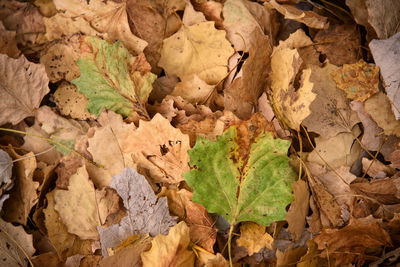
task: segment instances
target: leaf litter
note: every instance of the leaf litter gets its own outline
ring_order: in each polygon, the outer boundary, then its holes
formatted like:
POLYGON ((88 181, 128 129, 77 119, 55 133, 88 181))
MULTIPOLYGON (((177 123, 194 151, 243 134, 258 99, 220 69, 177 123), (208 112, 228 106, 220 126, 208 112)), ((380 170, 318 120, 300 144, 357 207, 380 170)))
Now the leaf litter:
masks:
POLYGON ((291 266, 387 266, 398 258, 400 214, 399 182, 400 152, 399 90, 399 4, 395 1, 347 0, 340 3, 273 0, 258 2, 243 0, 214 1, 180 0, 155 1, 41 0, 26 2, 0 0, 0 97, 0 179, 0 230, 1 260, 8 266, 240 266, 244 265, 291 266))

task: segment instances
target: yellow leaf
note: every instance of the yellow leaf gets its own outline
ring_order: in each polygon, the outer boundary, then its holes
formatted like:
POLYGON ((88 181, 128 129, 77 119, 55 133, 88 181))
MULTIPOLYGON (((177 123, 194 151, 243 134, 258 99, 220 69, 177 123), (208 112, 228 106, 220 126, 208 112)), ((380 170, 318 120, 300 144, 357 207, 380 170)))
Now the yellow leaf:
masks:
POLYGON ((189 229, 185 223, 186 222, 180 222, 180 223, 171 228, 167 236, 161 234, 156 236, 152 241, 152 246, 150 250, 141 254, 142 261, 144 267, 161 267, 168 266, 172 267, 185 266, 194 266, 194 255, 193 251, 187 249, 190 242, 189 233, 189 229))
POLYGON ((181 80, 185 80, 189 76, 193 74, 197 74, 197 76, 208 84, 216 84, 225 77, 228 71, 227 67, 228 59, 233 53, 233 49, 230 44, 225 38, 225 31, 215 29, 214 22, 205 22, 186 27, 188 26, 184 26, 176 33, 163 41, 163 47, 161 53, 161 58, 158 65, 163 68, 168 75, 177 75, 181 80))
POLYGON ((239 239, 237 240, 237 244, 246 248, 250 256, 257 252, 266 247, 272 250, 272 243, 274 240, 271 235, 265 232, 266 227, 253 222, 246 222, 241 225, 240 230, 241 234, 239 239))

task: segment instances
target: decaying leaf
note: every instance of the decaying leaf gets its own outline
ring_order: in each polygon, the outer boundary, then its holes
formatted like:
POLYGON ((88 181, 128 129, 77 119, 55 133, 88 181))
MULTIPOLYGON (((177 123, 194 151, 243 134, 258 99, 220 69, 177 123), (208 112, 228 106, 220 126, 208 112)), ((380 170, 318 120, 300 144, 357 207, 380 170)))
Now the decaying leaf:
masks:
POLYGON ((299 74, 300 68, 303 62, 297 50, 283 47, 281 48, 274 48, 274 49, 271 59, 271 66, 272 72, 269 77, 271 80, 271 91, 272 89, 271 103, 274 108, 276 115, 286 126, 296 130, 299 130, 300 125, 305 118, 310 115, 311 112, 309 108, 310 104, 315 100, 316 94, 312 92, 314 84, 310 81, 311 69, 305 69, 302 71, 301 80, 299 83, 298 88, 295 87, 295 82, 296 78, 299 74))
POLYGON ((399 59, 400 57, 400 33, 397 33, 390 38, 386 40, 372 40, 369 44, 370 48, 376 64, 379 66, 383 80, 385 84, 385 90, 387 95, 391 102, 392 109, 398 121, 400 118, 400 75, 399 77, 400 69, 399 59))
POLYGON ((171 126, 170 122, 157 113, 150 122, 141 121, 138 129, 130 134, 128 139, 123 139, 121 145, 122 153, 132 153, 132 158, 138 166, 144 168, 149 171, 152 178, 155 182, 178 183, 183 180, 181 174, 189 169, 187 163, 189 159, 187 152, 189 148, 189 137, 177 129, 171 126))
POLYGON ((0 56, 0 97, 2 100, 0 104, 0 126, 8 122, 9 122, 15 125, 25 118, 34 114, 34 110, 38 108, 42 99, 49 91, 48 85, 49 81, 46 74, 45 69, 43 65, 31 63, 23 56, 17 59, 10 58, 6 55, 2 54, 0 56))
POLYGON ((112 248, 118 245, 129 236, 140 234, 145 234, 149 233, 153 236, 167 233, 170 227, 176 223, 175 218, 170 216, 168 208, 167 199, 163 198, 157 199, 151 187, 145 178, 134 170, 130 168, 125 168, 121 174, 113 176, 110 187, 116 190, 122 199, 125 207, 127 209, 128 215, 122 219, 119 224, 115 224, 107 228, 98 227, 102 249, 103 256, 108 255, 107 248, 112 248))
POLYGON ((266 228, 267 227, 251 222, 246 222, 241 225, 240 230, 240 238, 236 241, 238 245, 246 248, 248 252, 249 256, 250 256, 257 252, 266 247, 272 250, 272 243, 274 240, 271 235, 265 232, 266 228))
POLYGON ((228 58, 233 54, 233 50, 229 43, 225 38, 225 32, 214 28, 214 22, 204 22, 190 26, 184 26, 175 34, 168 38, 164 39, 161 53, 161 57, 158 65, 163 68, 168 75, 177 75, 181 80, 185 80, 189 76, 195 74, 208 84, 216 84, 225 77, 228 72, 227 67, 228 58))
POLYGON ((0 52, 1 54, 5 54, 13 58, 17 58, 20 54, 21 53, 17 46, 16 37, 16 32, 14 31, 8 31, 4 26, 2 22, 0 20, 0 52))
POLYGON ((160 234, 155 237, 152 241, 152 246, 150 250, 141 254, 142 261, 144 267, 148 267, 179 266, 194 266, 194 260, 195 256, 193 251, 189 250, 188 247, 190 243, 189 233, 189 229, 184 222, 180 222, 180 223, 171 228, 167 236, 160 234))
POLYGON ((288 147, 287 141, 273 138, 271 132, 264 132, 264 124, 259 121, 254 125, 251 120, 238 126, 232 126, 214 142, 199 137, 195 146, 189 152, 191 170, 183 175, 186 181, 194 190, 193 201, 201 204, 206 207, 209 212, 214 212, 223 216, 229 223, 233 224, 243 221, 253 221, 263 225, 268 225, 273 221, 283 219, 286 213, 285 207, 293 198, 290 185, 296 175, 288 164, 288 159, 286 155, 288 147))
POLYGON ((11 158, 8 154, 8 153, 1 149, 0 150, 0 182, 3 184, 7 184, 11 183, 11 178, 10 180, 12 173, 13 163, 11 158))
POLYGON ((378 86, 379 80, 379 68, 375 66, 371 66, 361 59, 360 61, 354 64, 345 64, 339 69, 332 73, 334 79, 336 83, 338 88, 342 89, 347 95, 347 98, 354 100, 363 102, 367 99, 374 94, 379 92, 378 86))
POLYGON ((59 214, 63 222, 67 227, 69 232, 77 235, 82 239, 89 239, 98 240, 99 236, 96 226, 101 225, 96 199, 95 190, 93 184, 89 179, 88 174, 84 166, 78 169, 76 173, 70 177, 69 182, 68 190, 56 190, 54 196, 55 203, 54 208, 59 214))
POLYGON ((152 88, 151 85, 157 76, 148 71, 144 72, 134 64, 142 63, 140 57, 133 57, 118 41, 111 45, 101 39, 93 37, 83 37, 81 40, 81 55, 77 63, 80 69, 81 76, 71 82, 77 86, 79 92, 85 94, 89 101, 87 107, 89 112, 98 116, 104 107, 122 115, 132 121, 136 121, 140 118, 148 118, 144 105, 152 88))
POLYGON ((304 230, 306 223, 306 217, 308 213, 309 209, 309 199, 310 195, 307 183, 301 180, 300 180, 293 183, 292 185, 294 196, 294 200, 289 209, 287 214, 285 218, 288 223, 288 230, 291 234, 295 240, 299 240, 304 230))

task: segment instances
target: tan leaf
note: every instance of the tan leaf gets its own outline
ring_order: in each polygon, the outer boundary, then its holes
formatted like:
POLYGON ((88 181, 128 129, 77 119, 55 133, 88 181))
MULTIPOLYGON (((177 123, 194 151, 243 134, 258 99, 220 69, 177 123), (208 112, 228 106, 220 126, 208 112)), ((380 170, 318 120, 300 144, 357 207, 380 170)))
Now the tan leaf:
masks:
POLYGON ((99 168, 91 164, 87 164, 87 169, 93 181, 98 188, 108 186, 111 180, 112 176, 121 173, 124 168, 129 167, 135 167, 130 154, 123 151, 123 142, 126 142, 131 133, 137 128, 133 123, 124 123, 121 115, 117 114, 112 111, 103 111, 98 118, 99 123, 103 126, 94 128, 94 134, 88 138, 88 150, 92 156, 95 162, 103 166, 103 168, 99 168), (107 148, 104 150, 104 144, 107 144, 107 148))
POLYGON ((327 63, 324 67, 321 68, 317 66, 311 66, 312 73, 311 74, 310 81, 314 84, 313 91, 317 95, 314 101, 310 106, 311 114, 302 122, 307 128, 307 130, 320 134, 323 138, 330 138, 335 136, 340 133, 347 132, 359 121, 356 113, 350 109, 348 100, 344 92, 336 87, 336 84, 332 78, 331 74, 339 68, 331 64, 327 63))
POLYGON ((147 169, 155 182, 178 183, 183 180, 181 174, 189 169, 188 163, 189 157, 187 152, 189 148, 189 137, 179 130, 172 127, 168 120, 164 118, 159 114, 156 114, 151 121, 140 121, 139 128, 130 134, 128 138, 122 139, 121 146, 122 152, 127 154, 132 153, 132 158, 139 167, 147 169))
POLYGON ((311 112, 309 108, 310 104, 314 101, 316 94, 312 92, 314 84, 309 80, 312 73, 311 69, 305 69, 302 73, 299 88, 295 88, 295 82, 296 77, 299 73, 302 60, 296 49, 284 48, 274 48, 271 60, 271 66, 272 72, 270 76, 272 95, 272 105, 278 118, 286 125, 292 129, 299 130, 300 125, 302 122, 311 112))
POLYGON ((287 266, 294 266, 294 262, 295 263, 299 262, 300 258, 306 254, 306 249, 305 247, 301 247, 293 248, 290 246, 286 248, 284 252, 281 252, 278 248, 276 251, 277 262, 276 265, 280 267, 287 266))
POLYGON ((65 266, 63 261, 59 259, 58 255, 54 252, 47 252, 33 257, 32 259, 32 263, 36 266, 62 267, 65 266))
POLYGON ((269 42, 270 42, 269 38, 262 33, 260 29, 257 29, 251 33, 253 40, 248 43, 249 47, 249 57, 245 62, 242 69, 242 76, 235 79, 229 87, 224 90, 224 99, 225 109, 232 111, 237 116, 241 119, 248 120, 257 106, 257 101, 259 97, 265 89, 269 68, 271 51, 269 42))
POLYGON ((363 172, 366 172, 370 177, 375 178, 384 178, 389 177, 395 174, 395 169, 394 169, 389 166, 383 164, 382 162, 374 160, 370 160, 366 158, 362 158, 362 166, 363 172))
POLYGON ((202 265, 200 266, 211 267, 228 267, 229 265, 228 261, 221 255, 223 254, 218 253, 215 255, 209 252, 201 250, 199 250, 198 252, 197 250, 198 256, 198 262, 202 265))
POLYGON ((91 253, 91 240, 82 240, 77 236, 73 234, 68 233, 68 229, 62 222, 58 212, 54 208, 54 190, 46 195, 47 203, 47 207, 43 211, 45 218, 45 225, 47 230, 48 236, 58 255, 60 259, 64 259, 75 254, 83 254, 83 255, 91 253))
POLYGON ((195 74, 191 75, 184 80, 178 83, 175 88, 171 94, 173 96, 180 96, 187 101, 195 105, 198 104, 204 104, 208 100, 209 100, 211 96, 214 91, 215 86, 209 85, 195 74))
POLYGON ((304 11, 299 9, 295 6, 289 5, 282 5, 278 4, 275 0, 268 1, 264 5, 268 8, 272 9, 273 8, 283 15, 284 15, 286 19, 296 20, 297 21, 303 23, 309 27, 312 28, 322 29, 327 28, 329 24, 326 17, 323 17, 311 11, 304 11))
POLYGON ((32 235, 27 234, 22 226, 14 226, 10 223, 4 221, 0 218, 0 255, 2 263, 2 266, 27 266, 27 257, 31 257, 35 253, 35 249, 33 246, 33 239, 32 235))
POLYGON ((387 136, 392 134, 400 137, 400 121, 396 120, 395 116, 392 110, 390 102, 387 96, 383 92, 379 92, 364 102, 364 106, 365 110, 373 119, 384 131, 387 136))
POLYGON ((38 108, 42 99, 49 91, 48 85, 49 81, 46 74, 45 69, 43 65, 31 63, 23 55, 18 59, 13 59, 1 53, 0 58, 0 97, 2 100, 0 103, 0 125, 10 122, 15 125, 27 117, 33 115, 34 110, 38 108))
MULTIPOLYGON (((109 216, 110 215, 114 215, 120 212, 121 206, 120 208, 119 202, 120 199, 119 194, 110 188, 106 187, 100 190, 96 190, 96 199, 99 216, 101 224, 102 225, 106 224, 108 218, 109 216)), ((111 221, 107 223, 107 224, 110 225, 117 223, 113 221, 111 221)))
POLYGON ((54 207, 56 211, 58 211, 63 222, 67 227, 69 232, 77 235, 82 239, 90 239, 99 240, 99 235, 97 230, 97 226, 101 225, 96 201, 95 190, 92 183, 89 179, 88 174, 84 166, 77 170, 77 173, 71 176, 69 182, 68 190, 56 190, 54 196, 55 205, 54 207))
POLYGON ((251 222, 244 222, 240 227, 240 238, 236 241, 238 246, 242 246, 246 248, 249 256, 250 256, 257 252, 266 247, 272 250, 272 243, 274 240, 271 235, 265 232, 267 227, 251 222))
POLYGON ((112 256, 106 257, 102 259, 99 263, 100 267, 104 267, 117 266, 121 267, 138 266, 142 266, 142 261, 140 255, 141 253, 150 248, 151 244, 149 241, 145 241, 147 242, 142 242, 132 247, 124 248, 120 250, 119 250, 112 256))
POLYGON ((36 160, 32 152, 22 155, 17 154, 13 149, 9 149, 10 156, 14 159, 23 159, 14 163, 16 170, 14 184, 13 188, 9 191, 10 197, 4 202, 3 209, 4 214, 2 218, 10 222, 19 223, 23 225, 27 225, 27 219, 33 206, 37 203, 38 199, 37 190, 39 186, 38 182, 33 181, 34 172, 37 166, 36 160))
POLYGON ((361 60, 354 64, 345 64, 339 69, 332 73, 333 78, 336 83, 338 88, 342 89, 347 95, 347 98, 354 100, 363 102, 364 101, 374 94, 379 92, 378 86, 379 80, 379 68, 376 66, 372 66, 368 64, 365 61, 361 60))
POLYGON ((128 49, 135 52, 136 55, 140 54, 147 45, 147 42, 137 37, 131 32, 128 21, 126 9, 126 2, 117 3, 115 2, 104 2, 101 0, 93 0, 88 3, 86 0, 73 0, 69 1, 55 0, 54 3, 58 11, 67 11, 63 14, 71 18, 76 17, 82 17, 87 21, 88 21, 93 28, 98 31, 106 34, 106 39, 113 42, 113 41, 120 40, 124 45, 128 49))
POLYGON ((200 23, 205 22, 207 21, 203 13, 201 12, 196 11, 193 6, 190 2, 187 2, 185 8, 183 17, 182 21, 185 26, 192 26, 192 25, 200 23))
POLYGON ((214 29, 214 22, 204 22, 189 27, 184 26, 175 34, 163 41, 163 47, 161 53, 161 57, 158 65, 163 68, 168 75, 177 75, 182 81, 186 77, 192 74, 196 74, 200 78, 208 84, 216 84, 226 76, 227 72, 227 67, 228 59, 233 53, 233 49, 225 38, 225 31, 214 29))
POLYGON ((217 27, 218 28, 222 27, 224 19, 221 17, 222 13, 223 6, 222 3, 217 2, 213 1, 208 1, 206 2, 194 2, 192 3, 196 10, 200 11, 205 15, 206 19, 210 21, 214 21, 217 27))
POLYGON ((330 63, 335 65, 340 66, 344 64, 350 64, 357 63, 361 58, 361 39, 359 31, 357 25, 353 24, 346 24, 342 25, 330 25, 329 29, 322 30, 317 33, 314 38, 315 46, 318 51, 326 55, 330 63), (342 40, 339 42, 336 40, 342 40))
POLYGON ((288 230, 291 234, 295 240, 299 240, 304 230, 306 223, 306 216, 308 215, 309 205, 309 199, 310 195, 307 183, 301 180, 292 183, 292 186, 295 200, 292 202, 288 212, 285 218, 288 223, 288 230))
POLYGON ((84 94, 78 92, 75 86, 66 82, 62 82, 57 89, 53 96, 54 97, 54 101, 59 109, 61 114, 65 116, 70 116, 71 118, 80 120, 93 119, 96 117, 87 111, 86 107, 88 103, 88 99, 86 98, 84 94))
POLYGON ((189 233, 189 229, 185 223, 186 222, 180 222, 180 223, 171 228, 167 236, 161 235, 157 235, 152 241, 152 246, 150 250, 141 254, 142 261, 144 267, 158 267, 169 266, 173 267, 184 266, 194 266, 194 255, 193 251, 187 249, 190 243, 189 233))
POLYGON ((4 27, 3 22, 0 21, 0 53, 3 54, 7 54, 9 57, 16 58, 20 55, 21 51, 18 49, 16 39, 16 32, 14 31, 9 31, 4 27))
POLYGON ((379 39, 386 39, 390 37, 399 31, 400 18, 397 16, 400 11, 400 3, 395 0, 384 0, 386 1, 378 0, 365 0, 365 4, 367 8, 368 12, 368 21, 370 25, 374 28, 379 39))

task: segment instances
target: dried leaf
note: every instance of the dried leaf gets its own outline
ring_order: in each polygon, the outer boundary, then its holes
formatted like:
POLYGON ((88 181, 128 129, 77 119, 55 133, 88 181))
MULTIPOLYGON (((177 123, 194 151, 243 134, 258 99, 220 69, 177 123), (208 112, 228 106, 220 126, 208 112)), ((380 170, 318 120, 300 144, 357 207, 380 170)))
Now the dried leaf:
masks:
POLYGON ((266 247, 272 250, 272 242, 275 240, 269 234, 265 232, 266 227, 252 222, 246 222, 241 225, 240 230, 240 238, 236 242, 238 246, 242 246, 246 248, 249 256, 253 255, 253 254, 258 252, 262 249, 266 247))
POLYGON ((306 223, 306 216, 308 215, 309 207, 309 199, 310 195, 307 183, 301 180, 298 180, 292 184, 294 195, 294 200, 291 205, 285 218, 288 223, 288 230, 291 234, 294 240, 299 240, 304 230, 306 223))
POLYGON ((400 3, 395 0, 365 0, 365 4, 367 8, 368 12, 368 21, 370 25, 374 28, 379 39, 386 39, 390 37, 399 31, 400 19, 397 15, 399 14, 400 10, 400 3))
POLYGON ((149 249, 151 245, 150 241, 146 240, 146 241, 139 243, 132 247, 122 249, 117 251, 114 255, 108 257, 104 257, 99 263, 99 267, 111 267, 109 266, 118 267, 133 267, 142 266, 141 253, 149 249))
POLYGON ((16 39, 16 32, 14 31, 8 31, 4 26, 2 22, 0 20, 0 53, 3 54, 7 54, 9 57, 16 58, 20 55, 21 51, 18 49, 16 39))
POLYGON ((38 108, 42 99, 49 91, 48 85, 49 81, 46 74, 45 69, 43 65, 31 63, 23 55, 18 59, 12 59, 6 55, 0 54, 0 97, 2 100, 0 106, 0 125, 10 122, 15 125, 25 118, 34 114, 34 110, 38 108))
POLYGON ((263 121, 250 121, 231 127, 214 142, 199 137, 195 146, 189 151, 191 171, 184 174, 185 180, 194 190, 193 201, 201 204, 206 207, 208 211, 220 214, 232 225, 242 221, 253 221, 263 225, 268 225, 273 221, 283 219, 286 213, 285 207, 293 198, 290 184, 296 176, 294 172, 288 165, 288 159, 286 155, 288 147, 287 141, 273 138, 271 132, 265 132, 263 121))
POLYGON ((160 234, 152 240, 152 248, 148 251, 141 254, 142 261, 144 267, 158 267, 169 266, 173 267, 184 266, 194 266, 194 255, 193 251, 187 249, 190 243, 189 233, 189 229, 184 222, 181 222, 175 226, 171 228, 167 236, 162 235, 160 234))
POLYGON ((10 184, 11 182, 11 178, 10 180, 12 173, 13 163, 11 158, 8 154, 8 153, 1 149, 0 150, 0 178, 1 184, 10 184))
POLYGON ((195 74, 187 78, 183 81, 178 83, 175 88, 170 95, 175 96, 180 96, 187 101, 195 105, 199 104, 203 104, 209 99, 212 94, 214 90, 215 86, 209 85, 195 74))
POLYGON ((154 236, 161 233, 166 233, 170 227, 176 223, 175 218, 170 216, 168 208, 167 199, 163 198, 157 199, 151 187, 144 177, 131 168, 126 168, 121 174, 113 176, 110 187, 116 190, 122 199, 128 212, 127 216, 123 218, 119 224, 115 224, 107 228, 98 227, 102 249, 103 256, 108 255, 107 248, 115 247, 128 237, 133 235, 150 233, 150 235, 154 236))
POLYGON ((140 167, 148 170, 152 179, 157 182, 178 183, 183 180, 181 174, 189 169, 188 165, 189 157, 187 153, 189 146, 189 137, 176 128, 172 127, 167 119, 163 118, 160 114, 156 114, 150 122, 141 121, 138 129, 130 134, 128 139, 122 139, 121 148, 123 153, 132 153, 132 157, 135 162, 140 167))

